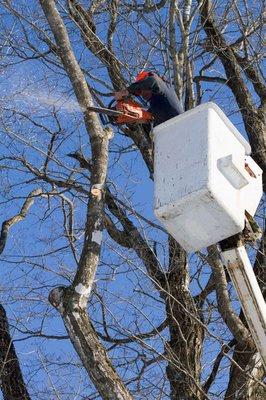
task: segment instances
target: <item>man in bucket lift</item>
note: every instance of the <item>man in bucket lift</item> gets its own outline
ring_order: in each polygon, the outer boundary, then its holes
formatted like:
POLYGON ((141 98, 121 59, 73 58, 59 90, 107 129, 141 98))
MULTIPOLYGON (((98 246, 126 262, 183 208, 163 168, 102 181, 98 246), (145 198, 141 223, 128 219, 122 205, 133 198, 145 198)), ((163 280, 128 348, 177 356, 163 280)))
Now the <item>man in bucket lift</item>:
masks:
POLYGON ((173 87, 162 78, 153 72, 145 71, 141 71, 137 76, 135 82, 130 85, 125 89, 114 93, 116 100, 120 100, 132 94, 132 95, 141 96, 145 100, 149 102, 149 107, 148 111, 153 115, 154 119, 153 126, 158 125, 182 113, 183 113, 183 108, 177 96, 173 87))

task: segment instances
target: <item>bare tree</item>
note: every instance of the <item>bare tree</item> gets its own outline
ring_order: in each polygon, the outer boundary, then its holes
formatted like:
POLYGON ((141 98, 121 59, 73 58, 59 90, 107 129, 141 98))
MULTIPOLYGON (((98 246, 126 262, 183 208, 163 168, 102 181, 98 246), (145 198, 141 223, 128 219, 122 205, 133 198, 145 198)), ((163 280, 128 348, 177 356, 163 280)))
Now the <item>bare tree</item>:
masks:
MULTIPOLYGON (((2 0, 1 5, 1 65, 4 77, 1 102, 1 205, 4 214, 0 242, 3 280, 2 303, 9 306, 9 324, 14 332, 13 341, 18 350, 34 348, 30 360, 20 354, 22 372, 31 365, 25 385, 20 371, 19 380, 26 393, 23 398, 53 399, 144 399, 264 399, 263 368, 235 294, 215 245, 198 254, 188 255, 176 241, 168 235, 153 217, 150 196, 153 173, 153 149, 151 139, 140 126, 106 127, 88 107, 109 103, 114 91, 125 87, 140 69, 153 69, 172 82, 186 110, 208 100, 217 102, 249 138, 254 159, 265 169, 265 133, 264 128, 265 90, 261 72, 263 3, 230 0, 226 2, 158 0, 145 2, 109 0, 75 1, 40 0, 38 5, 2 0)), ((265 281, 264 238, 258 248, 249 248, 261 289, 265 281)), ((3 310, 5 332, 0 338, 10 337, 6 315, 3 310)), ((263 223, 263 205, 258 211, 258 223, 263 223)), ((5 399, 16 398, 6 394, 4 383, 1 388, 5 399)), ((18 358, 13 347, 15 361, 19 372, 18 358)), ((15 379, 9 386, 11 391, 16 387, 15 379)))

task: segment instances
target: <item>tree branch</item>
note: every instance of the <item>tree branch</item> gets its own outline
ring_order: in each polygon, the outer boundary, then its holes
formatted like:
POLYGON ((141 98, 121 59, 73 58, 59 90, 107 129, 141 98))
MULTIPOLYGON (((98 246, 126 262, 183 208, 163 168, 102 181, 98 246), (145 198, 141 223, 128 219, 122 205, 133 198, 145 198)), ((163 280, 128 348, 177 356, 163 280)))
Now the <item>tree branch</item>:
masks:
POLYGON ((30 208, 33 204, 34 203, 34 199, 42 194, 42 189, 37 189, 33 190, 28 196, 25 201, 19 213, 10 218, 2 223, 2 226, 0 238, 0 254, 3 252, 5 247, 8 235, 8 233, 11 227, 15 224, 23 220, 26 216, 30 208))
POLYGON ((203 386, 204 391, 205 391, 207 394, 209 390, 215 379, 217 374, 219 371, 220 364, 225 354, 226 354, 232 349, 230 348, 236 344, 236 340, 234 339, 227 344, 223 345, 215 360, 211 373, 203 386))
POLYGON ((197 82, 202 81, 209 82, 213 82, 217 83, 226 84, 227 82, 227 80, 223 78, 217 77, 203 76, 204 75, 200 76, 195 76, 193 79, 193 81, 197 83, 197 82))
MULTIPOLYGON (((115 90, 119 89, 126 84, 125 83, 120 70, 121 62, 117 59, 112 51, 110 42, 112 30, 115 23, 115 21, 112 17, 111 22, 109 29, 109 47, 106 47, 97 35, 95 26, 93 22, 93 15, 90 11, 86 12, 83 7, 75 0, 68 0, 68 5, 70 14, 73 19, 79 28, 80 28, 82 37, 87 48, 90 49, 93 54, 105 64, 108 70, 110 76, 114 85, 115 90)), ((115 10, 115 6, 113 2, 114 8, 115 10)))
POLYGON ((248 330, 244 325, 233 309, 230 300, 227 288, 227 282, 224 267, 220 259, 219 253, 217 249, 216 245, 208 246, 208 256, 207 258, 209 263, 212 268, 215 281, 218 309, 228 327, 236 340, 240 343, 250 347, 251 349, 254 348, 254 344, 250 334, 248 330))

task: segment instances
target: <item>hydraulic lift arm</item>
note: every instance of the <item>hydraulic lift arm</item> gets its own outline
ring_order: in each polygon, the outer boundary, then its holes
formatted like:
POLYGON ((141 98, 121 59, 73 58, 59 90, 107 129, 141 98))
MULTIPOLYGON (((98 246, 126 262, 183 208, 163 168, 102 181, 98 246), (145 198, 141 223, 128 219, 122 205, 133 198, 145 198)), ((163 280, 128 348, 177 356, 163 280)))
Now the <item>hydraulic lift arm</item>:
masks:
POLYGON ((237 293, 252 336, 259 353, 266 372, 266 308, 264 299, 245 248, 241 240, 239 240, 239 235, 235 235, 230 241, 226 241, 220 243, 221 251, 221 256, 230 276, 237 293))

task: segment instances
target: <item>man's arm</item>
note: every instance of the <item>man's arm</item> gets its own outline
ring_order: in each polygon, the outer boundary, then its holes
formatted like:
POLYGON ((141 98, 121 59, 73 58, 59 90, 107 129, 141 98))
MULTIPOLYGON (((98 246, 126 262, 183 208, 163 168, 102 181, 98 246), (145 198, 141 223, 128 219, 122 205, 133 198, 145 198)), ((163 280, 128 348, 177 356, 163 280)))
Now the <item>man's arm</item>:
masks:
POLYGON ((150 91, 153 93, 158 93, 159 89, 158 85, 154 77, 150 76, 138 82, 135 82, 128 86, 127 89, 122 90, 114 93, 116 100, 119 100, 125 97, 129 96, 129 94, 138 95, 140 95, 141 91, 150 91))
POLYGON ((116 100, 120 100, 124 98, 129 96, 129 93, 127 89, 122 90, 117 92, 114 92, 114 96, 116 100))
POLYGON ((159 89, 159 87, 155 77, 151 76, 149 76, 144 79, 140 81, 132 83, 127 89, 131 94, 135 94, 143 90, 149 90, 153 93, 158 93, 159 89))

